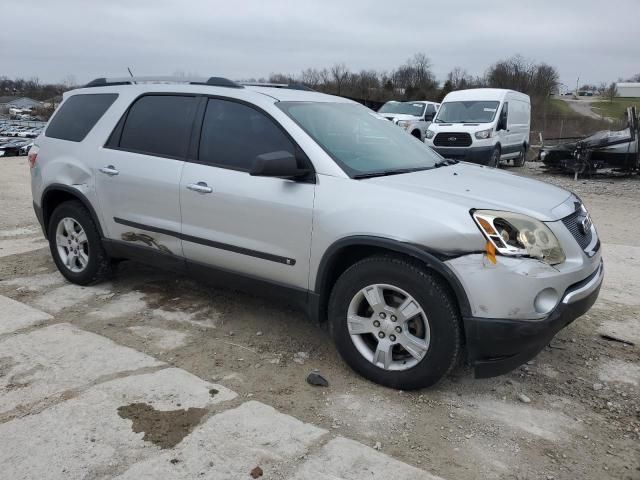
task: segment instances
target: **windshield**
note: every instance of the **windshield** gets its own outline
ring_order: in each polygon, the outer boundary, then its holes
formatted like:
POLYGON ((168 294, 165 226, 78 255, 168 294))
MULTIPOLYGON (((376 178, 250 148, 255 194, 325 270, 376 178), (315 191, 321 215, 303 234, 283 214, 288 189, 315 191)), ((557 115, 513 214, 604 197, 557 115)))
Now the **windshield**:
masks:
POLYGON ((406 102, 398 102, 392 101, 384 104, 378 111, 380 113, 405 114, 419 117, 423 115, 425 107, 425 104, 420 103, 406 102))
POLYGON ((416 170, 433 168, 442 158, 423 143, 369 109, 358 104, 344 103, 304 102, 280 102, 276 104, 303 129, 352 177, 399 173, 406 170, 416 170))
POLYGON ((435 123, 490 123, 494 119, 499 106, 499 101, 455 101, 453 102, 447 102, 442 104, 435 119, 435 123))

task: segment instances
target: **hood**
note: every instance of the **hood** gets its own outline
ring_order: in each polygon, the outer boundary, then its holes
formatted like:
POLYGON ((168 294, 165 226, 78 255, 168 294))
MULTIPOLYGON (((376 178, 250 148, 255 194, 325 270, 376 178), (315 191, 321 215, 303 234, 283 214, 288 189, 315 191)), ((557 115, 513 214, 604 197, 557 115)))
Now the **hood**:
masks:
POLYGON ((530 179, 487 167, 462 162, 457 164, 434 169, 404 174, 371 178, 366 181, 405 192, 424 195, 431 198, 437 198, 441 201, 450 202, 466 209, 484 209, 501 210, 525 214, 543 221, 556 221, 571 213, 575 208, 572 204, 568 209, 561 206, 572 196, 570 192, 546 183, 530 179))
POLYGON ((386 118, 389 119, 393 119, 394 121, 405 120, 411 120, 416 121, 420 119, 421 117, 405 114, 382 113, 381 115, 386 118))

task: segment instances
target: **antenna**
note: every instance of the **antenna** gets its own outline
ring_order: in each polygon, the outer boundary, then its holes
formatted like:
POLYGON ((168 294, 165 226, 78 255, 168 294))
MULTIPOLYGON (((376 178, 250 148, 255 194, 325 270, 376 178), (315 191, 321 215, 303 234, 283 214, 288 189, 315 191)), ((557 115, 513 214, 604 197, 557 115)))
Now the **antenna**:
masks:
POLYGON ((127 66, 128 73, 129 71, 130 77, 132 78, 132 82, 133 84, 137 83, 133 80, 134 78, 134 76, 130 68, 128 67, 127 66))

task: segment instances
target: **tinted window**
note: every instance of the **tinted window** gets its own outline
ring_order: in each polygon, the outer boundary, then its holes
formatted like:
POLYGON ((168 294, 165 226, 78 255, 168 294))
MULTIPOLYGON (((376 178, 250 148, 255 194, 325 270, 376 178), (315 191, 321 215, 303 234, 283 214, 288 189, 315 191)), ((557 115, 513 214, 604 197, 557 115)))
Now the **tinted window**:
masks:
POLYGON ((78 142, 82 141, 118 96, 117 94, 82 94, 72 96, 63 103, 60 108, 51 121, 46 131, 46 136, 49 137, 78 142))
POLYGON ((293 144, 276 124, 264 114, 248 106, 235 102, 212 99, 208 101, 201 136, 199 154, 199 160, 204 163, 242 170, 249 170, 256 156, 277 151, 286 151, 295 156, 295 148, 293 144))
POLYGON ((119 147, 126 150, 160 156, 183 158, 187 155, 190 135, 197 103, 197 97, 162 95, 148 95, 137 100, 132 106, 129 111, 124 124, 120 140, 119 147))
POLYGON ((433 104, 429 104, 427 107, 427 113, 430 114, 434 114, 436 113, 436 109, 434 105, 433 104))

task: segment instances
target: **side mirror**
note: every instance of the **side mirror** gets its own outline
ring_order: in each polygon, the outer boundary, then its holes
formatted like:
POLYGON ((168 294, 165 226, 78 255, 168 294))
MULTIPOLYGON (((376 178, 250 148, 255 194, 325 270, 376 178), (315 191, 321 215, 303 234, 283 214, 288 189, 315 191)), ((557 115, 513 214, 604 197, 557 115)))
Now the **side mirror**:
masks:
POLYGON ((425 121, 433 121, 435 114, 433 113, 427 113, 425 116, 425 121))
POLYGON ((258 155, 254 160, 250 174, 252 176, 275 177, 289 179, 298 179, 304 177, 309 174, 309 169, 298 169, 297 161, 294 155, 289 152, 283 151, 277 151, 258 155))

